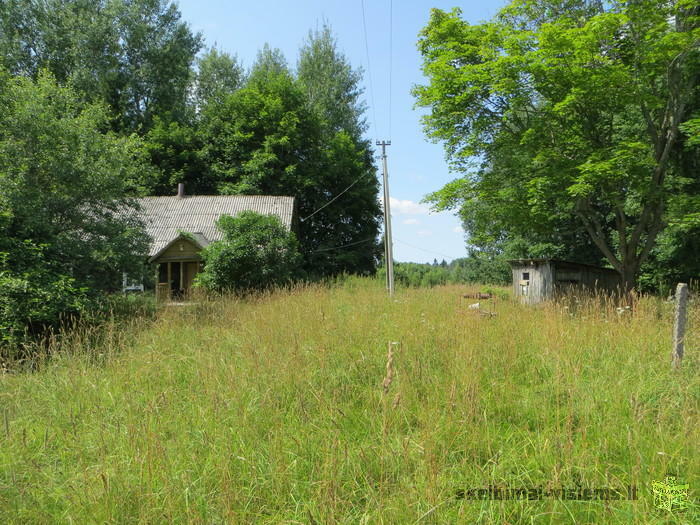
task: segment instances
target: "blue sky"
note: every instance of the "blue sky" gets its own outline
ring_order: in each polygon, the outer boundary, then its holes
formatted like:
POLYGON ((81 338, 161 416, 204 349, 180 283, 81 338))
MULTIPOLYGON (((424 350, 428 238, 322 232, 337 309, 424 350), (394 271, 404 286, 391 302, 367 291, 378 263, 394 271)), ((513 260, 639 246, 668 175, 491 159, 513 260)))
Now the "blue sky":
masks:
MULTIPOLYGON (((420 123, 421 110, 414 109, 414 99, 410 93, 412 86, 424 81, 420 70, 421 59, 416 47, 418 31, 427 24, 431 7, 448 10, 456 6, 462 9, 464 18, 473 24, 491 18, 504 3, 500 1, 466 2, 421 1, 417 0, 399 1, 385 0, 364 0, 369 52, 369 65, 365 46, 362 0, 228 0, 180 0, 178 4, 184 18, 194 30, 202 32, 207 46, 215 45, 221 50, 237 55, 246 67, 252 65, 258 50, 266 43, 283 51, 291 67, 295 65, 299 49, 309 30, 320 26, 324 20, 330 24, 338 40, 339 47, 354 67, 364 68, 365 98, 369 107, 366 115, 370 127, 367 134, 373 143, 378 139, 392 140, 388 150, 394 254, 396 261, 432 262, 434 258, 448 260, 466 255, 464 235, 458 219, 451 213, 430 214, 420 200, 427 194, 438 189, 458 175, 449 172, 441 145, 427 142, 420 123), (390 11, 393 30, 390 47, 390 11)), ((336 204, 342 205, 342 198, 336 204)))

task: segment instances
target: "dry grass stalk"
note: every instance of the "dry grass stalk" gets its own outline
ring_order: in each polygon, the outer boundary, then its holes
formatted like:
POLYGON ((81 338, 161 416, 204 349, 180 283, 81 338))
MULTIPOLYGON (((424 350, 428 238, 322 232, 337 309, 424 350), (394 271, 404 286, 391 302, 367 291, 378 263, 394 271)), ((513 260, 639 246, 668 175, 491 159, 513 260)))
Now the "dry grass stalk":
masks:
POLYGON ((390 342, 388 346, 388 352, 386 368, 386 375, 382 383, 383 388, 385 394, 388 393, 390 387, 393 381, 394 376, 393 359, 394 359, 393 346, 399 344, 396 342, 390 342))

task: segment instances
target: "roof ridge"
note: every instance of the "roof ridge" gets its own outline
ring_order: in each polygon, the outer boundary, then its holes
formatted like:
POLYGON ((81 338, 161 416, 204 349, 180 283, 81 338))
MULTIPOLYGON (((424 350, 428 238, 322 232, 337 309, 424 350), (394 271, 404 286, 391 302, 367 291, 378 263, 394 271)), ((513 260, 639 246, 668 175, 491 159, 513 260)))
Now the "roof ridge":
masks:
POLYGON ((291 195, 249 195, 185 195, 184 197, 180 197, 176 195, 168 196, 149 196, 137 197, 137 199, 176 199, 181 200, 196 197, 200 198, 204 197, 209 198, 235 198, 244 197, 255 198, 253 197, 262 198, 296 198, 291 195))

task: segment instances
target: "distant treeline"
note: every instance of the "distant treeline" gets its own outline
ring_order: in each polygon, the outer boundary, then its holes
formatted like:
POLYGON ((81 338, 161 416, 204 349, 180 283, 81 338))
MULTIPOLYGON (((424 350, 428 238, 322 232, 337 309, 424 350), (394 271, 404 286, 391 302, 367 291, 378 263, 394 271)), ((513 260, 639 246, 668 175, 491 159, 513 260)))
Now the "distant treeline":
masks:
MULTIPOLYGON (((437 285, 475 283, 504 285, 510 283, 511 277, 510 268, 506 260, 500 257, 489 257, 482 254, 473 254, 468 257, 456 259, 448 263, 443 259, 440 263, 436 260, 432 263, 395 263, 394 268, 395 283, 400 286, 413 287, 432 287, 437 285)), ((386 266, 382 264, 377 273, 379 279, 386 280, 386 266)))

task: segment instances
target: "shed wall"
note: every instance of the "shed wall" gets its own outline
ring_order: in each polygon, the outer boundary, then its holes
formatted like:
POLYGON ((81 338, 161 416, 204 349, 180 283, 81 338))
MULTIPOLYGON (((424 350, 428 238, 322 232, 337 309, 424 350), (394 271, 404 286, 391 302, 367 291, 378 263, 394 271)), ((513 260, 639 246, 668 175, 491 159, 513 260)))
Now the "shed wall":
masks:
POLYGON ((534 304, 551 298, 556 295, 576 291, 598 291, 613 292, 619 289, 621 282, 619 274, 613 270, 565 261, 533 259, 529 260, 511 261, 514 296, 519 298, 523 303, 534 304), (527 283, 524 287, 525 275, 528 275, 527 283))
POLYGON ((534 262, 535 263, 518 265, 512 267, 513 288, 514 296, 519 297, 524 303, 533 304, 540 302, 550 296, 553 291, 553 272, 550 263, 546 263, 534 262), (529 284, 526 286, 521 285, 525 273, 528 274, 528 280, 529 284))
POLYGON ((572 288, 586 289, 590 291, 600 290, 601 291, 615 291, 619 287, 621 283, 619 274, 614 271, 602 268, 556 262, 554 265, 554 280, 557 291, 565 291, 572 288))

